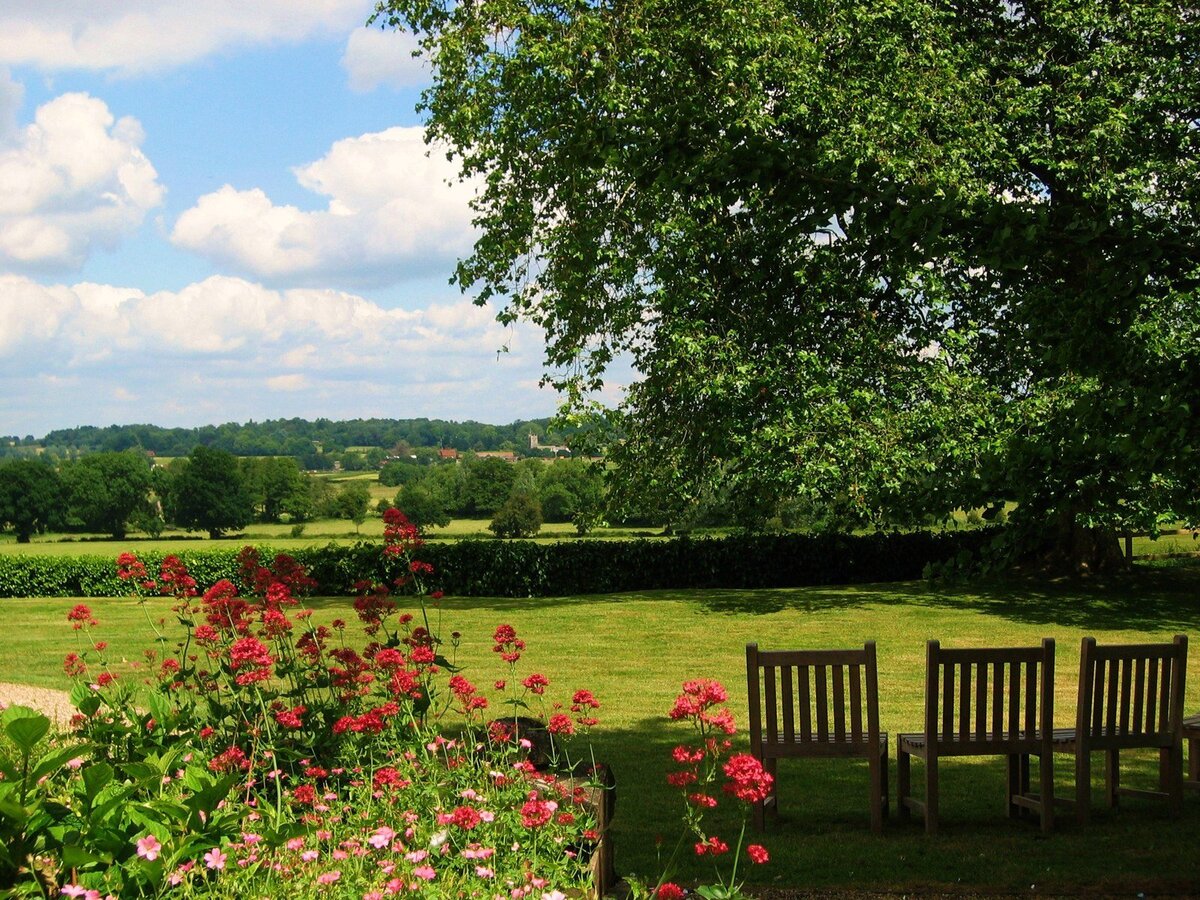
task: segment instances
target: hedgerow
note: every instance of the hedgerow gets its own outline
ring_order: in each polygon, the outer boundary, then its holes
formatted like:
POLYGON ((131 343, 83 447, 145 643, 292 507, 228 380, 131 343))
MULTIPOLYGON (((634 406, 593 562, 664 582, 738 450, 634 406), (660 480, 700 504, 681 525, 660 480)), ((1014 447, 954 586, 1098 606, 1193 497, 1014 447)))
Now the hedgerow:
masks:
MULTIPOLYGON (((426 545, 424 555, 439 573, 439 587, 447 594, 461 596, 535 597, 661 589, 724 588, 770 588, 920 579, 927 565, 976 555, 995 538, 996 529, 945 533, 916 532, 857 535, 758 535, 691 539, 611 541, 586 540, 555 542, 476 540, 426 545)), ((0 555, 0 597, 66 597, 117 596, 125 593, 110 556, 45 556, 0 555)), ((394 563, 380 557, 376 545, 361 542, 351 545, 331 545, 295 550, 292 555, 308 570, 320 594, 352 596, 363 579, 385 581, 395 578, 394 563)), ((188 550, 177 554, 201 584, 238 577, 236 549, 188 550)), ((157 567, 166 554, 146 553, 141 557, 148 566, 157 567)), ((274 552, 268 548, 259 548, 266 558, 274 552)))

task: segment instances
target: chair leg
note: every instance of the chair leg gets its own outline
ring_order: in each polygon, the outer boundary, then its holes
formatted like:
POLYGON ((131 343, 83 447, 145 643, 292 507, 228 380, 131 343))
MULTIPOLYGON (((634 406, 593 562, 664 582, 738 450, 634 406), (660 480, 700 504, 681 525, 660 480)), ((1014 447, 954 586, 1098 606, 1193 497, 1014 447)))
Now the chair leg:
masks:
POLYGON ((1090 752, 1085 751, 1076 751, 1076 817, 1079 824, 1086 825, 1090 817, 1091 779, 1090 752))
POLYGON ((926 758, 925 773, 925 787, 926 791, 925 804, 925 829, 927 834, 931 835, 937 832, 939 822, 938 807, 938 758, 931 754, 926 758))
POLYGON ((873 832, 878 833, 882 832, 882 806, 881 783, 881 761, 879 755, 873 754, 868 759, 870 790, 869 804, 871 827, 873 832))
POLYGON ((1041 825, 1042 833, 1048 833, 1052 831, 1054 824, 1054 776, 1053 753, 1045 752, 1039 756, 1039 778, 1041 825))
POLYGON ((1006 757, 1007 765, 1007 774, 1006 789, 1007 793, 1006 812, 1006 817, 1011 819, 1020 816, 1020 808, 1013 799, 1021 793, 1020 754, 1010 754, 1006 757))
POLYGON ((1170 814, 1174 817, 1181 816, 1183 808, 1183 749, 1181 744, 1166 750, 1168 771, 1167 775, 1168 783, 1166 787, 1170 814))
POLYGON ((911 794, 911 776, 910 767, 911 759, 910 754, 901 749, 898 741, 897 748, 897 813, 899 821, 904 822, 910 820, 911 812, 906 802, 911 794))
POLYGON ((882 750, 880 762, 881 768, 881 776, 880 783, 882 803, 882 815, 884 819, 890 818, 889 781, 889 759, 886 744, 882 750))
POLYGON ((777 822, 779 814, 779 806, 778 773, 778 760, 775 758, 770 758, 764 761, 764 769, 772 777, 772 790, 769 798, 770 804, 770 814, 773 822, 777 822))
POLYGON ((1111 809, 1117 807, 1119 800, 1120 774, 1119 770, 1120 766, 1119 751, 1112 749, 1105 752, 1105 760, 1106 804, 1111 809))

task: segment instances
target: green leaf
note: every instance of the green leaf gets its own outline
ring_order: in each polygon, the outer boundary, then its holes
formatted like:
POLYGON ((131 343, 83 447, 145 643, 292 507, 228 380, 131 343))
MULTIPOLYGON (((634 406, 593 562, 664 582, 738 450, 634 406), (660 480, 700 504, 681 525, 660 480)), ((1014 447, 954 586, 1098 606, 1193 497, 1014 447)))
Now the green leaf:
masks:
POLYGON ((86 767, 83 771, 82 775, 85 787, 85 791, 89 806, 93 803, 99 792, 111 782, 115 774, 114 769, 108 763, 101 761, 86 767))
POLYGON ((7 709, 3 716, 5 732, 12 741, 26 756, 32 753, 37 744, 46 736, 51 726, 51 720, 41 712, 22 706, 12 706, 7 709))

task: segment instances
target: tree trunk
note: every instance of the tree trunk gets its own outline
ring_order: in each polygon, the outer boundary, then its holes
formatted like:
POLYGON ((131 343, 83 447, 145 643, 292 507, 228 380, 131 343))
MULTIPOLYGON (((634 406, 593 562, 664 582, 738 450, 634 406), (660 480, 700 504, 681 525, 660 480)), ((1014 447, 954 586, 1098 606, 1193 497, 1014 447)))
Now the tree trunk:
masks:
POLYGON ((1127 571, 1130 565, 1122 550, 1118 534, 1112 529, 1082 526, 1078 524, 1074 510, 1063 510, 1046 523, 1045 540, 1038 554, 1040 565, 1052 572, 1077 575, 1113 573, 1127 571))

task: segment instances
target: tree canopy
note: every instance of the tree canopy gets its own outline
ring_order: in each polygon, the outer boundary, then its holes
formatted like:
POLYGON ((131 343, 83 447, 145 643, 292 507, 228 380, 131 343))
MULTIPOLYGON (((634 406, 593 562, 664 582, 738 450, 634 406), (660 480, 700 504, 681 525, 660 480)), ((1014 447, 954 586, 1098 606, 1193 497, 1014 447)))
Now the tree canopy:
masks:
POLYGON ((119 539, 125 537, 131 518, 146 509, 151 483, 151 465, 146 456, 135 450, 90 454, 63 466, 61 477, 67 492, 68 514, 86 528, 105 533, 119 539))
POLYGON ((1056 526, 1063 543, 1115 528, 1152 528, 1165 518, 1200 518, 1200 126, 1200 15, 1193 4, 1171 0, 847 0, 710 0, 571 0, 384 0, 376 20, 416 32, 435 75, 423 101, 431 137, 460 158, 464 175, 482 180, 475 210, 482 234, 455 277, 481 299, 500 298, 505 319, 528 318, 546 330, 548 370, 579 412, 615 358, 625 354, 640 372, 616 418, 628 440, 613 449, 627 492, 681 508, 721 487, 751 506, 761 498, 792 496, 839 524, 902 523, 953 509, 1016 501, 1018 523, 1056 526))
POLYGON ((13 460, 0 463, 0 525, 8 524, 12 527, 19 543, 28 543, 33 534, 45 531, 50 524, 61 521, 64 513, 61 484, 57 472, 50 466, 36 460, 13 460))
POLYGON ((243 528, 253 517, 253 499, 238 464, 237 458, 227 452, 199 445, 195 447, 186 459, 178 460, 172 464, 169 490, 175 523, 187 528, 207 530, 213 539, 221 537, 226 531, 243 528))

